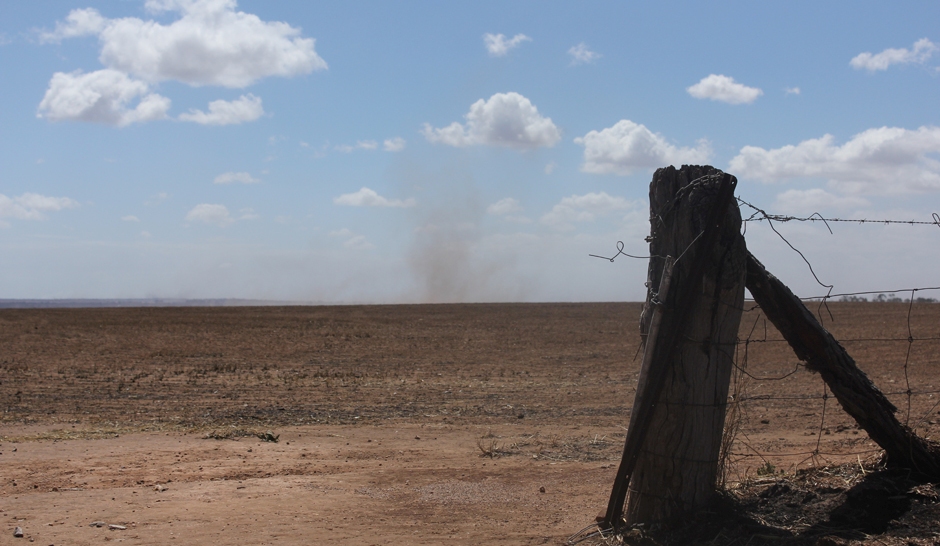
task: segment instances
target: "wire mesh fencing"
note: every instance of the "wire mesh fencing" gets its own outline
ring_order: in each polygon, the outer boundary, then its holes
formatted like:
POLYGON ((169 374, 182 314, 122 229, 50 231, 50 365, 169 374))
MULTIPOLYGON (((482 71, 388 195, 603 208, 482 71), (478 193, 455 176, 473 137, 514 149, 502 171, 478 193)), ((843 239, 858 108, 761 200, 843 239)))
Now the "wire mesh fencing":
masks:
MULTIPOLYGON (((880 456, 881 450, 842 409, 819 375, 806 369, 756 305, 752 304, 744 310, 740 338, 735 348, 734 369, 729 397, 723 462, 724 479, 734 481, 812 466, 864 460, 880 456)), ((913 295, 931 291, 940 296, 940 288, 909 289, 909 298, 898 297, 896 292, 875 292, 871 301, 859 294, 807 301, 807 307, 816 309, 817 317, 853 358, 859 367, 896 407, 898 419, 922 437, 933 438, 940 433, 940 307, 935 298, 913 295)))

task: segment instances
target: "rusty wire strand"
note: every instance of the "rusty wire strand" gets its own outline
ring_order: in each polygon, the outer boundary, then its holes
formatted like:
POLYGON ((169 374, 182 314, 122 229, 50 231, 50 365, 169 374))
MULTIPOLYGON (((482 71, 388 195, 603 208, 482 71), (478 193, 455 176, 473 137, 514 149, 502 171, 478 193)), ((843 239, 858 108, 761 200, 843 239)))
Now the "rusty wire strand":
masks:
MULTIPOLYGON (((763 213, 761 216, 756 213, 741 221, 746 222, 757 222, 768 221, 787 222, 791 221, 810 222, 823 222, 832 234, 832 232, 829 222, 837 223, 836 222, 860 224, 872 224, 889 225, 893 224, 910 225, 936 225, 940 228, 940 216, 936 213, 932 213, 933 221, 904 220, 882 219, 855 219, 833 218, 826 218, 817 212, 813 212, 810 216, 804 217, 763 213)), ((750 204, 738 198, 739 203, 751 206, 750 204)))
MULTIPOLYGON (((823 299, 817 312, 821 320, 821 308, 825 307, 831 318, 833 318, 827 304, 828 298, 834 288, 834 285, 826 284, 821 281, 817 275, 811 264, 804 254, 786 239, 776 228, 773 224, 773 217, 765 211, 737 197, 738 202, 749 207, 755 211, 749 219, 752 220, 759 214, 762 218, 767 220, 769 226, 779 238, 785 242, 789 247, 799 255, 806 264, 817 283, 821 286, 827 289, 827 298, 823 299)), ((818 216, 818 213, 813 214, 818 216)), ((829 230, 832 233, 831 227, 829 230)))

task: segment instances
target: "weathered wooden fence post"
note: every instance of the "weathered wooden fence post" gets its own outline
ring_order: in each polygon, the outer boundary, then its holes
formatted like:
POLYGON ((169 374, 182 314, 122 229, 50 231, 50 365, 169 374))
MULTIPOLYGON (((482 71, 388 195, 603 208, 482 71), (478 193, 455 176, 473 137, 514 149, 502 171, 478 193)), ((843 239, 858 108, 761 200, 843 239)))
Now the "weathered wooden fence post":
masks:
POLYGON ((705 506, 714 494, 730 377, 743 303, 746 247, 740 232, 741 216, 733 195, 735 178, 709 166, 684 166, 677 171, 673 166, 657 170, 650 185, 651 228, 647 302, 641 319, 641 334, 647 337, 655 315, 659 333, 645 338, 646 350, 623 457, 602 526, 668 521, 705 506), (661 302, 658 291, 668 257, 674 258, 668 296, 661 302), (627 500, 625 520, 622 516, 624 496, 627 500))

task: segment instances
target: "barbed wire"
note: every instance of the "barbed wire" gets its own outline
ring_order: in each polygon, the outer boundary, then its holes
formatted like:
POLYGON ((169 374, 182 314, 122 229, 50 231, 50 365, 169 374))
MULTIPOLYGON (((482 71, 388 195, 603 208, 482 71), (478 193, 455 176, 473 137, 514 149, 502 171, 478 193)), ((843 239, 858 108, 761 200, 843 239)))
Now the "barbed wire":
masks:
MULTIPOLYGON (((783 223, 792 221, 807 222, 823 222, 832 234, 832 230, 828 223, 878 224, 883 225, 899 224, 904 225, 935 225, 940 227, 940 213, 932 213, 932 221, 880 219, 869 219, 827 218, 816 212, 804 217, 769 213, 736 196, 739 203, 755 210, 748 218, 742 218, 742 223, 767 221, 769 223, 774 221, 783 223)), ((625 245, 624 241, 617 241, 617 252, 611 257, 593 254, 589 254, 589 256, 614 262, 616 258, 622 255, 633 259, 648 259, 654 256, 642 256, 634 255, 624 252, 625 245)))
MULTIPOLYGON (((889 225, 893 224, 912 225, 935 225, 940 227, 940 214, 933 212, 931 221, 907 220, 883 219, 867 219, 829 218, 823 217, 819 212, 815 212, 808 216, 804 217, 765 213, 761 216, 757 218, 756 214, 741 220, 744 222, 758 222, 767 221, 788 222, 793 221, 808 222, 823 222, 831 232, 831 228, 827 224, 831 222, 836 223, 874 224, 889 225)), ((738 198, 739 203, 751 206, 750 204, 738 198)))

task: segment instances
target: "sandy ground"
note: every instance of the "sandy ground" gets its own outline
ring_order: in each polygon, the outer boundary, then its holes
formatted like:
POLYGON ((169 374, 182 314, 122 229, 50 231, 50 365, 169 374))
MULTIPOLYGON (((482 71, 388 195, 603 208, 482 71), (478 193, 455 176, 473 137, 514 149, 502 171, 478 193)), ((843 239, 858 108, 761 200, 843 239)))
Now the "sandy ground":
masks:
MULTIPOLYGON (((137 544, 559 544, 604 511, 623 443, 637 376, 636 304, 501 305, 292 308, 0 310, 0 544, 86 544, 115 541, 137 544), (275 444, 251 435, 269 430, 280 438, 275 444), (13 538, 15 527, 23 528, 24 538, 13 538)), ((730 483, 795 474, 798 470, 877 458, 878 448, 829 400, 819 377, 804 370, 754 310, 745 314, 737 360, 748 372, 732 390, 744 400, 727 478, 730 483)), ((938 435, 940 305, 909 306, 888 304, 834 304, 827 324, 863 367, 899 407, 899 416, 927 436, 938 435)))
MULTIPOLYGON (((20 525, 27 539, 43 544, 96 544, 106 540, 136 544, 165 544, 176 540, 188 544, 298 544, 325 543, 359 545, 386 544, 558 544, 603 509, 615 468, 610 462, 555 461, 536 453, 492 458, 484 456, 478 444, 482 436, 501 444, 501 430, 485 427, 404 425, 388 427, 360 426, 292 427, 280 430, 277 444, 253 438, 214 441, 196 434, 136 433, 107 439, 17 442, 2 443, 3 484, 0 488, 0 515, 8 529, 0 536, 0 544, 14 543, 13 528, 20 525), (109 530, 108 524, 124 526, 123 530, 109 530), (105 522, 103 527, 90 527, 93 522, 105 522)), ((569 426, 545 434, 602 436, 613 431, 569 426)))

